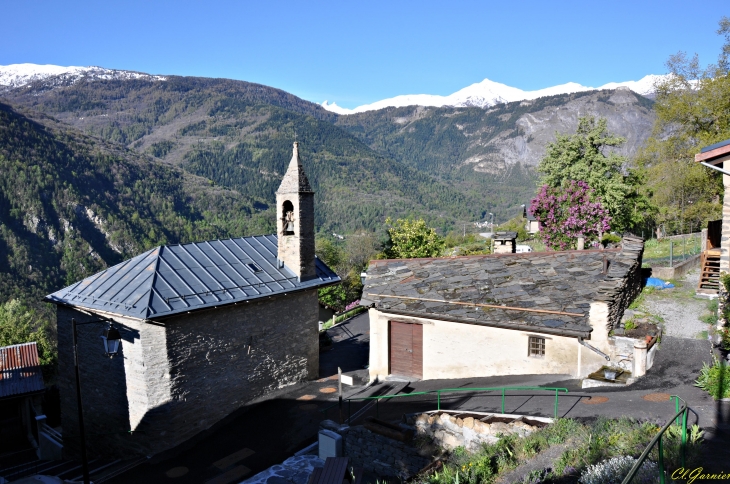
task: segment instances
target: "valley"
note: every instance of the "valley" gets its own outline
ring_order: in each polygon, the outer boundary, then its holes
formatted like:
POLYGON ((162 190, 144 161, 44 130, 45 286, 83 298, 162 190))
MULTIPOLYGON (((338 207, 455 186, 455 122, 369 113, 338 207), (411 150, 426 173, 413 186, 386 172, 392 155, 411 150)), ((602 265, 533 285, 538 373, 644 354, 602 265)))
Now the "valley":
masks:
POLYGON ((292 140, 299 139, 302 159, 317 197, 315 223, 319 233, 352 233, 363 230, 382 236, 385 217, 421 217, 442 233, 484 218, 490 211, 501 222, 516 215, 535 193, 536 167, 556 133, 574 132, 579 116, 607 117, 611 131, 627 139, 619 154, 631 157, 650 134, 653 121, 652 101, 628 90, 577 92, 487 107, 395 107, 342 116, 280 90, 243 81, 175 76, 157 76, 98 68, 85 68, 54 75, 1 76, 0 99, 4 102, 0 127, 5 177, 2 242, 9 249, 1 270, 8 281, 5 298, 32 292, 36 296, 65 282, 73 281, 157 244, 269 233, 274 224, 273 195, 287 164, 292 140))

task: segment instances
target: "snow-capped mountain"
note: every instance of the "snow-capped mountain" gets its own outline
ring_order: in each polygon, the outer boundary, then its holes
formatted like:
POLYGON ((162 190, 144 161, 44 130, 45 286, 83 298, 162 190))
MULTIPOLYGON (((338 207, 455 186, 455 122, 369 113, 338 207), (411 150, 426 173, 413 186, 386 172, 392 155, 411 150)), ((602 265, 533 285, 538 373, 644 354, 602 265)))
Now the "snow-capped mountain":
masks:
POLYGON ((135 79, 166 80, 165 77, 130 71, 109 69, 95 66, 82 67, 78 66, 39 65, 26 63, 27 64, 14 64, 0 67, 0 90, 16 88, 38 81, 46 80, 53 77, 64 83, 72 83, 83 77, 91 77, 97 79, 135 79))
POLYGON ((443 106, 487 108, 496 104, 535 99, 541 97, 587 91, 627 87, 638 94, 645 95, 653 93, 655 83, 666 77, 663 75, 648 75, 638 81, 614 82, 598 87, 588 87, 573 82, 533 91, 525 91, 486 79, 466 87, 448 96, 422 94, 412 95, 402 95, 349 109, 340 107, 335 103, 323 102, 322 106, 327 110, 340 114, 351 114, 391 107, 399 107, 415 105, 439 107, 443 106))

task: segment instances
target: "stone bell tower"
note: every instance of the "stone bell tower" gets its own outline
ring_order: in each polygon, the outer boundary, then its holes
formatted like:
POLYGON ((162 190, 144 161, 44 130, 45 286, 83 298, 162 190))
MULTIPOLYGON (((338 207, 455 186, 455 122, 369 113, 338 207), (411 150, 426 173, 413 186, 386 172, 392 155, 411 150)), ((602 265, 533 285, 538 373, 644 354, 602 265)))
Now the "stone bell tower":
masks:
POLYGON ((293 153, 289 166, 276 193, 277 214, 278 260, 289 268, 302 280, 316 276, 315 267, 314 203, 314 194, 303 169, 298 152, 298 142, 294 142, 293 153))

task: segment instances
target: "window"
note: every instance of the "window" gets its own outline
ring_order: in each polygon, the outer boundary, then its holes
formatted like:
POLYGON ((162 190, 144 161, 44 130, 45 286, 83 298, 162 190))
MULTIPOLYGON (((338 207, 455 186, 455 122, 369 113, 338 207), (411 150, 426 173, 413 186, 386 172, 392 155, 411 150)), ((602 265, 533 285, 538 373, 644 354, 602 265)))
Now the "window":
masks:
POLYGON ((294 208, 292 202, 287 200, 283 204, 283 208, 282 212, 283 216, 283 235, 287 236, 290 235, 294 235, 294 231, 295 227, 294 222, 294 208))
POLYGON ((536 357, 541 358, 545 356, 545 338, 539 337, 529 336, 529 348, 528 355, 531 357, 536 357))
POLYGON ((259 266, 254 263, 246 263, 247 267, 253 272, 255 273, 262 272, 262 270, 259 266))

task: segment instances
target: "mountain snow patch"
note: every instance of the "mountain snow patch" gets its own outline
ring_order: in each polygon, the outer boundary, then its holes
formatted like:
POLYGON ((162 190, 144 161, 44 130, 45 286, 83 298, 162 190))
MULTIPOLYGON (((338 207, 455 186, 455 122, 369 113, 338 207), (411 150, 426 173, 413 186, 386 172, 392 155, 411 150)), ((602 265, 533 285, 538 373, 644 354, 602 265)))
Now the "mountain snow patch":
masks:
POLYGON ((573 82, 532 91, 526 91, 487 79, 464 88, 448 96, 422 94, 408 95, 401 95, 351 109, 340 107, 334 102, 323 101, 322 107, 338 114, 352 114, 381 109, 388 107, 401 107, 414 105, 438 107, 446 106, 459 107, 476 107, 487 108, 497 104, 536 99, 542 97, 563 94, 626 87, 641 95, 648 95, 653 93, 656 82, 665 79, 667 75, 648 75, 638 81, 614 82, 598 87, 589 87, 573 82))
POLYGON ((76 66, 41 65, 27 63, 0 66, 0 86, 6 89, 12 89, 24 86, 34 82, 54 79, 66 84, 75 82, 84 77, 92 79, 117 80, 143 79, 155 81, 165 81, 166 77, 130 71, 109 69, 95 66, 80 67, 76 66))

